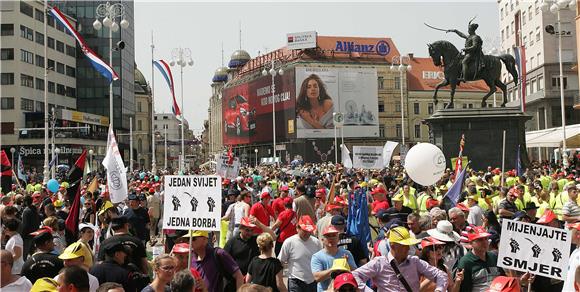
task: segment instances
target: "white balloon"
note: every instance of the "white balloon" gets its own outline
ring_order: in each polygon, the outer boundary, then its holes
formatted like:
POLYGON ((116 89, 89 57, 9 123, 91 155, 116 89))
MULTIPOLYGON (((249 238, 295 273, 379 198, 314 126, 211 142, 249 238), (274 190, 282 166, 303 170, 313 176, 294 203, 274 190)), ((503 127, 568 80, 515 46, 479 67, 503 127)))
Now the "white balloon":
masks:
POLYGON ((442 151, 435 145, 428 143, 420 143, 411 148, 408 152, 405 158, 405 168, 407 173, 413 181, 424 186, 429 186, 435 184, 442 176, 446 168, 446 160, 442 151))

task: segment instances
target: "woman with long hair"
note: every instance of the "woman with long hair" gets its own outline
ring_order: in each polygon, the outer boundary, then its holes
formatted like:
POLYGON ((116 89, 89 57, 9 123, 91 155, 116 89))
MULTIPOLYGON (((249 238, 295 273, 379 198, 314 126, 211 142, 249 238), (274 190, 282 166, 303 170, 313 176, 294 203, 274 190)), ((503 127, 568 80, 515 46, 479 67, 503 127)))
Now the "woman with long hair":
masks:
MULTIPOLYGON (((453 291, 455 284, 460 285, 462 279, 462 274, 458 274, 455 281, 453 281, 452 277, 445 265, 443 259, 443 251, 445 243, 436 239, 432 237, 425 237, 421 242, 422 251, 421 249, 420 259, 425 261, 431 265, 448 274, 448 291, 453 291), (456 282, 459 279, 461 279, 457 284, 456 282)), ((426 278, 422 278, 420 286, 420 292, 434 291, 436 287, 436 283, 431 281, 426 278)))
POLYGON ((334 110, 333 102, 331 98, 327 93, 326 88, 319 76, 315 74, 310 74, 302 83, 299 95, 298 95, 296 104, 297 110, 297 115, 301 118, 302 122, 301 128, 310 129, 330 129, 334 127, 332 114, 334 110))
POLYGON ((21 236, 18 232, 20 225, 20 220, 13 218, 9 218, 11 219, 4 220, 3 224, 2 233, 2 239, 8 238, 5 248, 8 251, 12 253, 13 257, 12 274, 15 275, 20 275, 22 267, 24 263, 23 254, 23 240, 21 236))
POLYGON ((167 292, 171 291, 169 285, 173 278, 175 274, 177 264, 176 260, 173 256, 166 254, 158 256, 154 260, 153 265, 153 269, 155 273, 155 279, 141 291, 144 292, 167 292))
POLYGON ((498 234, 501 234, 501 226, 499 222, 498 221, 496 214, 491 210, 485 210, 483 214, 483 226, 486 230, 488 232, 492 231, 498 234))
POLYGON ((280 261, 273 255, 274 241, 272 237, 269 233, 262 233, 257 237, 256 241, 260 251, 260 255, 253 258, 249 265, 246 277, 246 283, 260 284, 261 285, 272 288, 272 291, 277 292, 279 291, 286 292, 287 290, 283 280, 283 267, 280 261))

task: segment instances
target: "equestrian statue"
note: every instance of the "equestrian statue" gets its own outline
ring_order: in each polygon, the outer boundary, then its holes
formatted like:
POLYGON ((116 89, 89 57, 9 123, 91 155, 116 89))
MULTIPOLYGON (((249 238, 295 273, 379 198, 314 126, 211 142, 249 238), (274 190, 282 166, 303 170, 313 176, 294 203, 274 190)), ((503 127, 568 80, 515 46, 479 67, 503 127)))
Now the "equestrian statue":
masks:
POLYGON ((492 55, 484 55, 482 49, 483 41, 476 33, 479 24, 472 23, 473 19, 468 22, 468 34, 465 34, 456 29, 441 29, 425 24, 428 27, 448 33, 453 32, 465 40, 465 47, 460 51, 450 42, 443 40, 438 41, 428 44, 429 54, 435 66, 442 66, 445 79, 436 86, 433 97, 434 105, 438 104, 437 94, 439 89, 444 86, 450 85, 451 89, 450 95, 451 99, 446 108, 454 108, 454 97, 456 86, 462 82, 482 80, 486 83, 490 90, 482 99, 481 104, 482 108, 487 106, 486 100, 497 91, 497 86, 503 91, 503 102, 500 106, 504 107, 507 102, 507 87, 501 80, 501 62, 505 65, 507 70, 511 75, 516 85, 518 81, 518 75, 514 57, 509 54, 502 54, 498 56, 492 55))

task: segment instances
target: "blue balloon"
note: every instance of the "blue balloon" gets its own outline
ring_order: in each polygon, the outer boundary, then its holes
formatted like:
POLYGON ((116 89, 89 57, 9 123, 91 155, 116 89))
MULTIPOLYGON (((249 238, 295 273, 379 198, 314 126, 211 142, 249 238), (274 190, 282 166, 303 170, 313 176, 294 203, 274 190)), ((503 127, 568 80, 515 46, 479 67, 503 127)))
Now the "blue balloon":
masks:
POLYGON ((54 193, 58 192, 60 186, 57 180, 55 179, 51 179, 47 182, 47 186, 48 190, 54 193))

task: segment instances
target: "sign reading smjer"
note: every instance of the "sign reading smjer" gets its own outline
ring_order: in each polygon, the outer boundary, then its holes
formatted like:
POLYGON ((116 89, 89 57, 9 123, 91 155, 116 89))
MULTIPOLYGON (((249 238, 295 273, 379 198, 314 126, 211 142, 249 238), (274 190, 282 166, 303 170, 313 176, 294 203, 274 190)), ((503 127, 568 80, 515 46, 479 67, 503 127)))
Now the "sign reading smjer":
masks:
POLYGON ((568 230, 527 223, 504 219, 502 226, 502 230, 498 258, 498 266, 509 269, 530 273, 560 280, 564 280, 567 269, 571 244, 571 236, 568 230))
POLYGON ((221 177, 217 176, 165 176, 164 212, 163 219, 163 228, 181 230, 195 230, 220 231, 221 207, 221 177))

